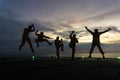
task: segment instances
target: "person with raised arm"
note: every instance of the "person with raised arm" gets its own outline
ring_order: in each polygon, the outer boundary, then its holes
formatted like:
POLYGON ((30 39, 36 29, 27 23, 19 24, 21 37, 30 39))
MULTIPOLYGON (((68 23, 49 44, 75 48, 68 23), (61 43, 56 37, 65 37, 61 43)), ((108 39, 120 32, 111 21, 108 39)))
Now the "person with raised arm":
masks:
POLYGON ((107 30, 106 30, 102 32, 99 32, 98 29, 94 29, 94 32, 93 32, 89 29, 86 27, 88 26, 85 27, 87 31, 89 31, 92 35, 93 36, 92 45, 89 53, 89 57, 87 58, 91 58, 91 55, 95 47, 96 46, 97 46, 103 57, 103 59, 105 59, 104 52, 101 47, 100 39, 100 35, 111 30, 109 27, 107 30))
POLYGON ((30 25, 26 28, 24 28, 22 39, 21 45, 19 46, 19 50, 21 50, 25 43, 26 41, 29 45, 29 46, 33 53, 34 53, 34 51, 31 41, 29 37, 29 33, 35 31, 34 25, 32 24, 30 25))
POLYGON ((73 31, 71 32, 69 38, 70 36, 70 41, 69 46, 72 50, 72 60, 75 60, 75 55, 76 47, 76 43, 78 43, 78 39, 76 38, 76 34, 73 33, 76 31, 73 31))

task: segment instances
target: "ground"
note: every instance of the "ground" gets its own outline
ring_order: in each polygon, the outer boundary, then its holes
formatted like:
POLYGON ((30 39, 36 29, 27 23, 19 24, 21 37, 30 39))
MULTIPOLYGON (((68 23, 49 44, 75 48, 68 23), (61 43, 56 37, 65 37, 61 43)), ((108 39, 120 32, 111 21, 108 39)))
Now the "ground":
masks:
POLYGON ((76 80, 74 79, 83 80, 120 80, 119 78, 120 76, 120 64, 119 60, 115 59, 108 59, 94 58, 90 59, 84 58, 85 59, 78 58, 77 57, 75 61, 71 60, 71 58, 60 58, 58 61, 56 58, 52 57, 53 58, 35 58, 35 60, 32 60, 32 58, 0 58, 0 80, 33 80, 38 79, 36 80, 47 79, 55 79, 55 80, 59 79, 76 80))

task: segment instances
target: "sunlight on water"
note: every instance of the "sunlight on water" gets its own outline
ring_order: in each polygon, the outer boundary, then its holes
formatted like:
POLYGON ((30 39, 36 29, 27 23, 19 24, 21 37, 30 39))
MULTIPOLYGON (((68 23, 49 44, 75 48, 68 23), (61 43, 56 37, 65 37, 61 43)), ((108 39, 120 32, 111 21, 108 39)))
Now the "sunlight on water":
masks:
MULTIPOLYGON (((105 53, 105 57, 108 58, 117 58, 118 60, 118 56, 120 59, 120 53, 105 53)), ((76 52, 75 57, 86 58, 90 55, 87 53, 77 53, 76 52)), ((99 53, 93 53, 92 56, 94 58, 102 58, 102 55, 99 53)), ((69 54, 67 53, 63 53, 65 54, 60 54, 61 57, 71 57, 71 56, 70 52, 69 54)), ((50 54, 48 55, 47 56, 47 57, 56 56, 56 54, 50 54)))
MULTIPOLYGON (((120 53, 105 53, 105 57, 108 58, 118 58, 119 55, 120 57, 120 54, 120 53)), ((94 53, 93 52, 92 57, 97 58, 102 58, 102 55, 99 53, 94 53)), ((87 57, 90 55, 88 54, 84 54, 86 53, 82 54, 76 54, 76 57, 83 57, 81 56, 87 57)), ((120 58, 119 56, 119 60, 120 58)))

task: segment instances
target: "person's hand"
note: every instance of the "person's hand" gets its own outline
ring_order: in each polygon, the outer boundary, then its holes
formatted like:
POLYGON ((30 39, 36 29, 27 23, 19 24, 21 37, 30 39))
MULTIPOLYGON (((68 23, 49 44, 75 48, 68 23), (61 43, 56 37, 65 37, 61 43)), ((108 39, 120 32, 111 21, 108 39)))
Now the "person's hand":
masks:
POLYGON ((39 30, 35 31, 38 32, 38 31, 39 30))
POLYGON ((87 29, 87 26, 84 27, 87 29))
POLYGON ((111 28, 108 29, 111 30, 111 28))
POLYGON ((31 26, 34 26, 34 24, 31 24, 31 26))
POLYGON ((75 31, 72 31, 73 34, 75 31))

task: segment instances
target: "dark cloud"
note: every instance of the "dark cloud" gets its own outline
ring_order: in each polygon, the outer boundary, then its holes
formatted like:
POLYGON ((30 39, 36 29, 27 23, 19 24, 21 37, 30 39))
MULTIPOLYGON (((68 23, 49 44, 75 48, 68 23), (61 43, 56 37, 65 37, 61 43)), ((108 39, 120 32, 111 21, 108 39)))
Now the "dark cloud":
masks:
POLYGON ((116 32, 120 32, 120 28, 119 30, 118 27, 113 26, 109 27, 113 30, 112 31, 116 32))
MULTIPOLYGON (((92 19, 94 18, 98 20, 104 19, 103 18, 107 15, 112 13, 105 13, 104 12, 105 11, 110 9, 115 10, 117 11, 119 8, 118 4, 119 5, 117 0, 65 0, 67 1, 61 0, 4 0, 2 3, 1 7, 2 9, 6 9, 16 13, 17 14, 21 15, 21 17, 26 18, 33 19, 37 18, 42 19, 46 18, 48 19, 55 18, 53 19, 60 18, 71 19, 73 20, 75 18, 80 18, 81 16, 84 17, 89 17, 84 19, 88 20, 92 19), (116 6, 118 7, 114 9, 110 8, 112 6, 116 6), (95 13, 101 13, 101 14, 99 15, 94 15, 93 14, 97 14, 95 13), (88 15, 91 14, 92 14, 94 16, 92 16, 88 15), (104 8, 105 10, 103 11, 103 10, 104 8), (103 12, 103 13, 100 12, 102 12, 102 10, 103 12)), ((113 13, 115 12, 111 12, 113 13)))
POLYGON ((73 29, 69 24, 61 23, 60 26, 67 28, 68 28, 71 29, 69 28, 73 29))
POLYGON ((97 26, 90 29, 94 30, 96 28, 100 30, 98 31, 103 31, 109 28, 111 28, 111 31, 114 32, 120 32, 120 30, 118 26, 97 26))
POLYGON ((46 22, 38 22, 40 23, 35 23, 36 29, 37 29, 41 31, 46 31, 50 32, 48 31, 52 32, 55 30, 51 28, 53 26, 46 22))

